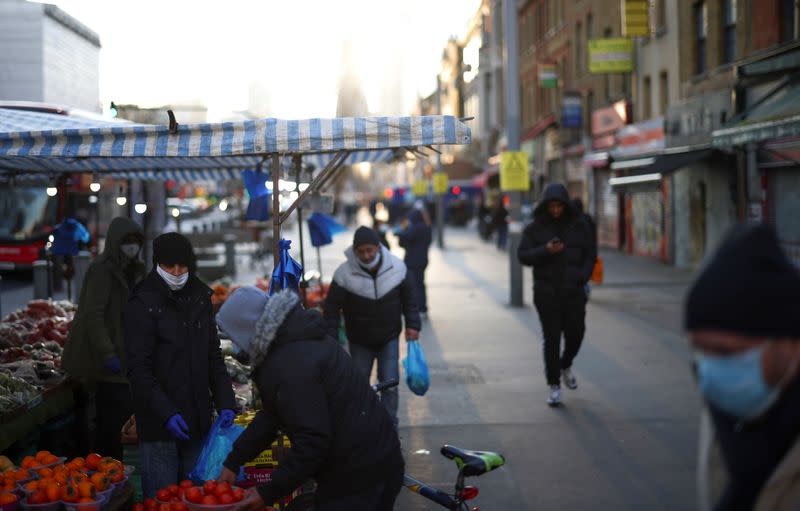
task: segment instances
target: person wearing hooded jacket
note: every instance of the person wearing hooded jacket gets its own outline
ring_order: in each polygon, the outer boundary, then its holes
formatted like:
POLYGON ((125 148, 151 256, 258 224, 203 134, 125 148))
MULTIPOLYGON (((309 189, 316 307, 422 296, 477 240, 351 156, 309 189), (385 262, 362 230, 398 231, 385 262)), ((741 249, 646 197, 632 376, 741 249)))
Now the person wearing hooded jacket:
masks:
POLYGON ((699 391, 706 404, 700 428, 698 467, 698 509, 721 511, 755 510, 760 511, 796 510, 800 500, 800 376, 800 273, 784 253, 774 229, 764 224, 734 226, 701 271, 690 288, 685 304, 685 323, 695 361, 694 366, 699 391))
POLYGON ((144 274, 144 264, 137 258, 143 243, 144 237, 140 226, 128 218, 118 217, 112 220, 107 231, 104 252, 90 264, 84 279, 75 316, 66 341, 62 358, 62 367, 69 375, 85 384, 88 389, 94 387, 94 399, 102 411, 96 415, 95 450, 103 455, 121 459, 122 455, 120 432, 133 411, 130 389, 125 373, 127 367, 123 337, 123 311, 134 286, 144 274))
POLYGON ((196 275, 196 259, 189 240, 177 232, 159 235, 153 242, 153 269, 134 290, 125 310, 124 318, 125 344, 136 419, 143 489, 145 497, 153 497, 157 489, 176 483, 193 468, 211 424, 213 410, 218 411, 221 427, 230 427, 234 418, 236 405, 231 381, 224 364, 210 298, 213 293, 196 275))
POLYGON ((271 297, 256 287, 245 287, 233 292, 217 314, 217 324, 240 349, 249 355, 253 368, 252 379, 259 392, 263 407, 237 440, 225 462, 221 480, 233 483, 241 466, 272 444, 279 430, 290 438, 291 448, 272 475, 270 482, 250 490, 239 509, 260 510, 292 492, 311 477, 316 480, 316 511, 390 511, 402 485, 404 466, 398 436, 389 415, 351 358, 328 333, 325 321, 318 311, 303 309, 295 291, 284 290, 271 297))
POLYGON ((428 254, 432 239, 432 230, 427 215, 421 210, 424 206, 420 204, 419 208, 415 207, 408 216, 407 226, 397 234, 399 245, 405 249, 404 262, 414 282, 419 313, 427 314, 427 296, 425 284, 425 272, 428 265, 428 254))
MULTIPOLYGON (((407 342, 418 341, 421 324, 413 283, 405 264, 381 245, 377 233, 368 227, 363 226, 355 231, 353 246, 344 251, 348 261, 337 267, 324 304, 324 313, 330 335, 335 336, 343 314, 350 352, 355 365, 368 381, 377 358, 379 381, 399 379, 399 339, 405 319, 405 333, 407 342)), ((383 391, 382 400, 397 426, 398 394, 396 387, 383 391)))
POLYGON ((577 389, 577 382, 571 370, 572 364, 579 351, 585 332, 586 284, 590 279, 597 254, 594 238, 589 227, 583 219, 577 215, 564 185, 559 183, 552 183, 545 187, 541 200, 535 209, 533 222, 526 227, 517 254, 520 262, 525 265, 533 266, 534 300, 542 327, 544 342, 543 346, 546 377, 549 386, 548 405, 557 406, 561 403, 560 383, 562 379, 568 388, 577 389), (561 354, 561 342, 562 332, 564 337, 564 350, 561 354))

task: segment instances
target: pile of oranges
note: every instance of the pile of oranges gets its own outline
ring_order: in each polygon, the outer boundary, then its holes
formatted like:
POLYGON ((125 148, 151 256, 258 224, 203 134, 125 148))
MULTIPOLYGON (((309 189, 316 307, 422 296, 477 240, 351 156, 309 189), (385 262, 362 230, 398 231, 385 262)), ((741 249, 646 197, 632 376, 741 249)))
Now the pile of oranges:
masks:
POLYGON ((64 463, 58 463, 65 460, 56 457, 46 451, 41 451, 35 455, 24 458, 19 469, 0 473, 0 504, 7 500, 11 503, 12 497, 16 502, 16 496, 12 493, 18 486, 27 496, 27 504, 45 504, 59 502, 67 504, 82 504, 83 511, 98 511, 102 503, 98 497, 98 493, 110 491, 115 483, 121 483, 125 478, 124 466, 120 461, 93 453, 84 458, 79 457, 64 463), (96 504, 95 508, 88 504, 96 504))

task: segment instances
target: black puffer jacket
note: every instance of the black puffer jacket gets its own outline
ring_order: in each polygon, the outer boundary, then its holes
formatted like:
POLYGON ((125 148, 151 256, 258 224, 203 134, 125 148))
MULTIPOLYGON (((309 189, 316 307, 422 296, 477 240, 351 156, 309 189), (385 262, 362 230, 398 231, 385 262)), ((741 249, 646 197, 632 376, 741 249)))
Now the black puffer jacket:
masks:
MULTIPOLYGON (((290 437, 292 447, 273 474, 271 482, 257 488, 264 501, 269 504, 290 493, 309 478, 316 479, 318 497, 322 499, 355 494, 390 478, 404 469, 399 440, 388 414, 366 380, 354 367, 350 357, 326 332, 325 322, 319 312, 303 310, 298 304, 291 311, 266 349, 266 358, 254 371, 253 380, 261 396, 263 408, 235 443, 224 465, 235 472, 246 462, 254 458, 272 443, 278 430, 290 437)), ((273 303, 269 303, 266 312, 272 317, 276 316, 269 310, 273 303)), ((284 299, 276 294, 269 302, 284 299)))
POLYGON ((324 304, 325 317, 330 335, 335 336, 339 326, 340 314, 344 315, 347 337, 350 342, 365 346, 378 347, 398 337, 402 330, 404 317, 406 327, 420 331, 421 322, 412 283, 405 264, 382 246, 381 251, 382 263, 374 276, 360 266, 351 247, 346 251, 347 261, 336 270, 324 304))
POLYGON ((518 250, 518 259, 522 264, 533 266, 534 284, 537 288, 544 286, 553 289, 572 289, 584 286, 591 276, 597 254, 591 229, 581 217, 577 216, 564 186, 560 184, 550 184, 545 189, 541 200, 534 212, 534 221, 525 228, 522 240, 518 250), (547 210, 547 204, 552 201, 563 202, 565 209, 563 215, 558 220, 551 217, 547 210), (552 238, 558 238, 566 245, 562 252, 555 254, 549 254, 545 246, 552 238))
POLYGON ((235 409, 236 405, 232 386, 222 356, 210 299, 212 291, 192 275, 184 288, 176 292, 171 291, 154 269, 134 290, 124 313, 125 346, 127 355, 128 375, 134 400, 138 437, 144 441, 173 440, 163 426, 172 415, 180 412, 190 429, 190 438, 203 438, 209 430, 213 410, 235 409))

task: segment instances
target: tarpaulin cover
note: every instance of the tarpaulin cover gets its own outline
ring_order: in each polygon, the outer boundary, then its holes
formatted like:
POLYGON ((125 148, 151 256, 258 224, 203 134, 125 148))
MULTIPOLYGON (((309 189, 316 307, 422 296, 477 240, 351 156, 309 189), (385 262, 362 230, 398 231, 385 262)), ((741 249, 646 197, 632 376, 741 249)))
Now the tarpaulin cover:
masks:
POLYGON ((303 272, 302 266, 296 261, 290 257, 289 252, 291 245, 291 240, 281 239, 279 246, 279 265, 273 270, 269 293, 271 296, 282 289, 290 289, 299 292, 299 285, 303 272))
POLYGON ((322 213, 314 212, 307 220, 311 238, 312 246, 319 247, 332 243, 332 239, 333 235, 347 231, 346 227, 338 223, 331 217, 322 213))

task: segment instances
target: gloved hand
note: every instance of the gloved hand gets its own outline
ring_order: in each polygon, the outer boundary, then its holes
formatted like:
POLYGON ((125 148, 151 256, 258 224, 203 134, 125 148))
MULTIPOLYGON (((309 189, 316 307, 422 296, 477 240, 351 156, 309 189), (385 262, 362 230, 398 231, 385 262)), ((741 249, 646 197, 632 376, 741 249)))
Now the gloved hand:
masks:
POLYGON ((105 361, 103 367, 108 371, 114 374, 120 374, 122 370, 121 361, 119 357, 113 356, 105 361))
POLYGON ((175 414, 166 422, 166 428, 171 435, 177 440, 187 441, 191 439, 188 434, 189 428, 180 414, 175 414))
POLYGON ((217 420, 219 423, 221 428, 227 428, 232 425, 235 418, 236 414, 233 410, 229 409, 224 409, 220 411, 219 416, 217 420))

